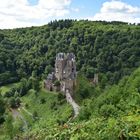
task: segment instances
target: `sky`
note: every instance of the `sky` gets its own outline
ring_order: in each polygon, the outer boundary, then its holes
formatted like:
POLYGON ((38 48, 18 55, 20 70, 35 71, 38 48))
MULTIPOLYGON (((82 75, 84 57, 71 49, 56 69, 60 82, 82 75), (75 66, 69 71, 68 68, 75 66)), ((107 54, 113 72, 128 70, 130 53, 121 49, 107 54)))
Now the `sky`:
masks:
POLYGON ((0 29, 9 29, 22 27, 39 26, 47 24, 47 23, 56 19, 58 20, 61 19, 75 19, 79 20, 82 19, 86 19, 96 21, 96 20, 109 21, 120 21, 132 23, 140 23, 140 0, 0 0, 0 29))

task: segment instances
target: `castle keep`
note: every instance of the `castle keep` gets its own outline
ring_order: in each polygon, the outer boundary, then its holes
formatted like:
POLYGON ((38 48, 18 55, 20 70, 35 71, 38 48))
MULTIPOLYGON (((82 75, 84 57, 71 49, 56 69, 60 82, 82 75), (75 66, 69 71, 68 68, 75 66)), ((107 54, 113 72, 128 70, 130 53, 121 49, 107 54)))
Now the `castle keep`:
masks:
POLYGON ((64 93, 66 93, 66 91, 69 91, 70 94, 74 93, 73 92, 74 87, 76 83, 76 68, 75 55, 72 53, 66 53, 68 54, 63 53, 59 53, 56 55, 55 66, 55 71, 48 75, 47 79, 45 80, 44 85, 46 88, 47 89, 51 91, 60 91, 64 93))

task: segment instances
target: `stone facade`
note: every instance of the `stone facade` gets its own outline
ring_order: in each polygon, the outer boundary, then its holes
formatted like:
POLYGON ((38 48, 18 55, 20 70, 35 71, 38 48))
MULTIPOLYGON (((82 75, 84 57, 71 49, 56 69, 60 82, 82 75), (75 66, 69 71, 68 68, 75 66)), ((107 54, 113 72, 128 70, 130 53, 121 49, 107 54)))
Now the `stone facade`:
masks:
POLYGON ((48 75, 47 80, 45 80, 45 86, 48 90, 56 88, 53 83, 56 80, 60 81, 60 86, 59 88, 61 92, 65 93, 67 89, 72 95, 74 87, 76 83, 76 68, 75 55, 72 53, 66 53, 68 54, 63 53, 59 53, 56 55, 55 66, 55 72, 51 74, 48 75))

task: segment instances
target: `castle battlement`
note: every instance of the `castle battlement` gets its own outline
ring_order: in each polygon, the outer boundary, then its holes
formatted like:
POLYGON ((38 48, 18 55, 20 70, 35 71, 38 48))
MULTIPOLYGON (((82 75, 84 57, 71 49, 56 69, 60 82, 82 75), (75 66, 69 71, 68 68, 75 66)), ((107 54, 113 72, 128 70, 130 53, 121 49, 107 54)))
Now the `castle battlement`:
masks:
POLYGON ((58 53, 56 56, 56 61, 61 60, 59 61, 64 60, 66 60, 69 61, 67 60, 71 61, 75 61, 75 55, 72 53, 66 53, 68 54, 64 53, 58 53))

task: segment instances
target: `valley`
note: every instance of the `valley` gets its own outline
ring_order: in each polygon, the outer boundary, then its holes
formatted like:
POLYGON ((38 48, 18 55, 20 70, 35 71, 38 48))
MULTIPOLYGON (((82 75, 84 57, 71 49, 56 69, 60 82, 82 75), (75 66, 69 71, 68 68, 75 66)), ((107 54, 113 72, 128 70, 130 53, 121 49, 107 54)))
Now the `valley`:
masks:
POLYGON ((44 26, 3 30, 0 30, 0 140, 23 140, 27 139, 32 140, 114 140, 140 140, 140 63, 140 26, 138 25, 121 22, 90 21, 86 20, 60 20, 51 22, 44 26))

